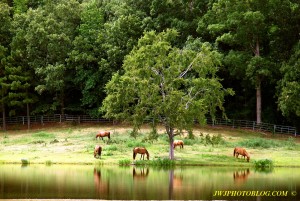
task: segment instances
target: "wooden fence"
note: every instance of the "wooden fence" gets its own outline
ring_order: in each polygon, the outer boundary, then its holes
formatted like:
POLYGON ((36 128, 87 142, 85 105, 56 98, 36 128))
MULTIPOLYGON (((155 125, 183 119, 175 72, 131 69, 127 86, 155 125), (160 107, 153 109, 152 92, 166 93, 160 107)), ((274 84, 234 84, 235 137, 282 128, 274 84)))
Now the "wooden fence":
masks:
MULTIPOLYGON (((210 119, 207 119, 207 125, 214 126, 212 127, 222 126, 234 128, 249 129, 257 131, 268 132, 275 134, 286 134, 295 136, 299 135, 295 127, 281 125, 277 125, 266 123, 261 123, 259 124, 254 121, 242 120, 224 119, 218 118, 214 120, 210 119)), ((114 121, 112 120, 101 118, 93 118, 88 115, 64 115, 57 114, 53 115, 30 116, 30 124, 41 124, 43 125, 49 123, 73 122, 78 124, 83 123, 114 123, 114 121)), ((27 125, 27 116, 19 116, 15 117, 6 117, 6 125, 27 125)), ((0 125, 2 128, 2 118, 0 118, 0 125)))

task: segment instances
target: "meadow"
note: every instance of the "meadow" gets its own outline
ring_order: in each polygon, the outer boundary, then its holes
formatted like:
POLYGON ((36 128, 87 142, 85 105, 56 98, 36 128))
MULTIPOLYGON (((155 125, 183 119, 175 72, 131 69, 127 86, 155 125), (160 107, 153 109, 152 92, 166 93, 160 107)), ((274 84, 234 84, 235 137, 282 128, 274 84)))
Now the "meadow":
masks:
MULTIPOLYGON (((158 127, 157 134, 153 135, 149 126, 145 125, 139 130, 136 137, 132 137, 132 126, 121 124, 117 125, 109 124, 85 124, 78 125, 60 124, 50 127, 42 127, 37 129, 27 130, 13 130, 0 133, 0 163, 19 163, 44 164, 48 165, 55 164, 76 164, 99 165, 129 165, 134 163, 139 164, 160 165, 171 162, 167 159, 169 152, 168 136, 166 135, 163 127, 158 127), (140 156, 139 154, 134 162, 132 155, 133 147, 142 146, 146 147, 150 154, 150 161, 140 161, 140 156), (111 131, 111 139, 104 138, 104 140, 94 138, 96 133, 101 130, 111 131), (94 158, 93 153, 95 145, 101 145, 103 149, 101 159, 94 158)), ((272 166, 291 167, 300 167, 300 139, 292 136, 278 135, 236 129, 212 127, 206 126, 202 127, 196 126, 193 131, 194 139, 189 139, 187 133, 177 136, 176 139, 182 139, 185 144, 183 150, 176 146, 175 153, 175 161, 172 160, 171 165, 225 166, 247 166, 264 165, 271 161, 272 166), (251 157, 249 164, 242 158, 233 158, 233 150, 235 146, 245 147, 251 157)))

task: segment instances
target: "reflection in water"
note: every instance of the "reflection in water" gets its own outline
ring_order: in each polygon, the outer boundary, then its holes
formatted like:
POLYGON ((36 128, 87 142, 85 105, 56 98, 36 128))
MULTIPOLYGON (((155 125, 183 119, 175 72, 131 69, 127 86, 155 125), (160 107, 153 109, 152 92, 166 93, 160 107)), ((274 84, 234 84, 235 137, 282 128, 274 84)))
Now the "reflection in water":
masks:
POLYGON ((172 170, 169 170, 169 194, 168 199, 170 200, 175 198, 173 198, 174 194, 174 190, 176 192, 180 192, 180 191, 182 188, 183 179, 183 175, 180 173, 181 174, 176 174, 174 173, 174 169, 170 169, 172 170))
POLYGON ((99 169, 94 168, 94 177, 95 189, 99 197, 100 196, 105 194, 109 194, 109 181, 110 180, 106 181, 105 180, 101 178, 101 170, 99 169))
POLYGON ((246 182, 250 173, 249 167, 248 169, 240 170, 235 171, 233 174, 234 182, 237 186, 241 185, 246 182))
MULTIPOLYGON (((40 165, 30 165, 25 168, 20 167, 20 165, 0 165, 0 199, 66 199, 91 199, 114 200, 223 200, 234 199, 227 197, 213 197, 216 191, 268 191, 272 190, 279 191, 299 192, 293 197, 289 196, 285 201, 300 200, 300 168, 277 168, 271 173, 258 172, 251 168, 242 170, 237 168, 223 167, 184 167, 171 169, 162 169, 146 167, 131 167, 121 168, 117 166, 106 166, 96 167, 92 166, 64 165, 54 165, 50 166, 40 165)), ((271 197, 243 197, 243 200, 249 200, 254 201, 259 198, 263 201, 275 200, 271 197)))
POLYGON ((147 177, 149 173, 149 167, 148 169, 147 167, 145 172, 145 168, 139 168, 139 170, 138 172, 134 166, 133 169, 133 179, 136 180, 145 180, 147 177))

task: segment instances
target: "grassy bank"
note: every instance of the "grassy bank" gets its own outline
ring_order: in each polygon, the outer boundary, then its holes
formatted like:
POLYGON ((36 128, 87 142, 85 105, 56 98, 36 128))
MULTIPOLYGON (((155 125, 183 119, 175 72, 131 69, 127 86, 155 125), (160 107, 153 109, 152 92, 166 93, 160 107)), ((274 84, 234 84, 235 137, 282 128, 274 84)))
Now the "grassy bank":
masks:
MULTIPOLYGON (((151 129, 146 126, 141 129, 137 138, 131 137, 131 127, 122 125, 82 125, 78 126, 64 125, 60 125, 52 128, 42 128, 29 131, 25 130, 2 132, 0 139, 0 163, 38 163, 50 165, 51 164, 85 164, 124 165, 133 163, 132 154, 132 149, 137 146, 143 146, 147 148, 150 154, 150 161, 144 162, 153 165, 159 165, 167 162, 169 148, 168 139, 163 127, 158 129, 158 136, 155 140, 150 137, 151 129), (111 140, 105 139, 104 141, 95 139, 95 133, 100 130, 107 130, 112 131, 111 140), (103 149, 101 160, 93 158, 93 149, 96 144, 102 145, 103 149)), ((272 161, 273 166, 300 166, 300 144, 299 139, 287 136, 278 136, 235 129, 206 127, 204 128, 195 128, 194 133, 195 139, 188 139, 185 133, 176 139, 184 139, 185 145, 183 149, 177 147, 175 151, 175 165, 208 165, 251 166, 266 161, 272 161), (233 148, 237 146, 241 146, 246 148, 251 157, 249 164, 241 158, 237 159, 233 157, 233 148)), ((136 163, 140 164, 140 155, 138 155, 136 163)))

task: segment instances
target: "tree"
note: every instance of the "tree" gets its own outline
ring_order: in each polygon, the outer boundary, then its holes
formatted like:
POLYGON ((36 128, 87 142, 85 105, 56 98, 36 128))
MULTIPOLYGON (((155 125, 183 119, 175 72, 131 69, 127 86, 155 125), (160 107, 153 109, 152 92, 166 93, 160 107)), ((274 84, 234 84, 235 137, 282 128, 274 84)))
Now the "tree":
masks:
POLYGON ((281 71, 284 75, 282 80, 278 83, 280 83, 279 88, 280 93, 278 99, 279 104, 279 109, 283 112, 284 116, 291 116, 295 115, 299 117, 300 117, 300 81, 299 83, 300 75, 300 42, 299 42, 294 49, 294 53, 291 57, 290 60, 282 65, 281 71))
POLYGON ((74 66, 68 66, 67 60, 69 52, 72 48, 72 43, 76 35, 77 26, 79 26, 81 9, 80 5, 76 0, 68 1, 64 0, 54 4, 52 1, 47 1, 45 5, 37 8, 36 10, 29 9, 27 13, 30 20, 25 37, 27 44, 26 48, 28 57, 28 62, 31 68, 35 69, 35 72, 39 80, 39 82, 35 88, 39 94, 43 94, 48 93, 52 99, 50 105, 43 105, 42 109, 49 108, 48 112, 53 112, 59 109, 62 115, 64 114, 66 97, 68 97, 67 92, 71 91, 69 87, 73 86, 68 84, 73 80, 72 74, 74 66))
POLYGON ((101 109, 106 112, 105 117, 126 120, 132 122, 135 128, 139 128, 146 118, 152 118, 154 122, 160 121, 164 126, 169 139, 169 158, 174 159, 173 141, 175 136, 181 133, 174 130, 180 131, 184 129, 191 130, 195 120, 201 122, 205 122, 205 115, 209 114, 213 116, 217 109, 223 110, 222 104, 226 94, 232 94, 232 90, 224 89, 217 78, 216 73, 220 64, 221 55, 206 43, 201 44, 198 40, 188 43, 182 50, 171 45, 179 35, 177 31, 173 30, 168 30, 157 35, 154 31, 148 32, 139 40, 138 44, 125 59, 123 64, 124 74, 119 73, 115 73, 110 81, 106 86, 107 97, 103 100, 103 105, 101 109))
POLYGON ((225 0, 219 0, 212 4, 211 8, 199 23, 198 32, 203 32, 213 38, 214 38, 220 49, 226 53, 225 61, 233 80, 236 76, 249 85, 250 82, 256 89, 256 120, 259 124, 262 120, 262 90, 265 85, 273 82, 273 91, 275 91, 275 83, 274 78, 279 69, 278 63, 285 59, 298 33, 297 31, 288 31, 290 26, 297 24, 293 19, 293 14, 292 7, 296 6, 288 0, 254 0, 250 1, 236 0, 229 1, 225 0))
POLYGON ((8 75, 6 71, 6 68, 8 64, 9 49, 8 47, 11 40, 11 35, 10 31, 11 23, 11 8, 5 3, 1 3, 0 1, 0 91, 1 95, 0 100, 2 113, 3 129, 4 130, 6 130, 6 121, 5 119, 6 107, 9 102, 8 100, 8 96, 9 84, 7 83, 8 77, 8 75))

